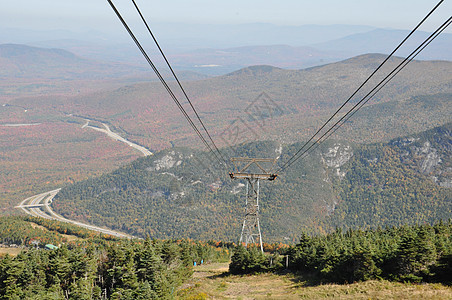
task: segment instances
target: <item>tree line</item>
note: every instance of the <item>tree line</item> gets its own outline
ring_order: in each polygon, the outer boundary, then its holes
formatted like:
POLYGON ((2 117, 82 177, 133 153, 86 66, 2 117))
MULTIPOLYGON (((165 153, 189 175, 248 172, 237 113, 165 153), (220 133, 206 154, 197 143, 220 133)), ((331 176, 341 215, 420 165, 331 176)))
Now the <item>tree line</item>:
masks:
POLYGON ((179 285, 192 275, 194 263, 225 262, 229 261, 231 244, 212 241, 208 242, 200 242, 189 240, 164 240, 138 239, 130 240, 93 235, 84 229, 77 230, 76 226, 56 221, 41 220, 42 227, 36 226, 40 220, 33 218, 36 222, 31 223, 23 217, 0 218, 0 238, 8 243, 13 242, 25 249, 15 257, 7 255, 0 257, 0 299, 166 299, 173 298, 179 285), (58 231, 84 236, 72 241, 67 241, 67 236, 58 231), (60 247, 55 250, 44 250, 43 246, 47 243, 54 243, 60 247), (37 245, 32 241, 40 241, 37 245))
POLYGON ((298 244, 271 254, 263 254, 254 247, 246 248, 239 246, 235 249, 230 265, 230 272, 234 274, 243 274, 261 272, 288 270, 317 283, 325 282, 348 283, 373 279, 381 279, 414 282, 439 282, 447 284, 452 284, 452 220, 445 222, 441 221, 431 225, 426 224, 372 229, 370 230, 350 229, 346 231, 339 229, 327 235, 318 235, 312 236, 302 233, 298 244))

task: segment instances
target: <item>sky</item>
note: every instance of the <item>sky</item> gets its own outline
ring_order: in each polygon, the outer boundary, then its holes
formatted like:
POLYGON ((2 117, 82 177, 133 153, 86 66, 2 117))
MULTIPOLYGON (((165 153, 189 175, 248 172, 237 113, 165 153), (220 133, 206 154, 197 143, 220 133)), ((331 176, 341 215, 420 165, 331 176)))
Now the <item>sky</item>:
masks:
MULTIPOLYGON (((362 25, 384 28, 412 29, 440 0, 307 0, 165 0, 136 0, 149 22, 162 23, 223 24, 264 23, 271 23, 277 25, 304 25, 309 24, 324 25, 339 24, 362 25)), ((43 30, 50 30, 61 29, 81 32, 94 29, 101 31, 110 31, 118 29, 120 25, 106 0, 0 0, 0 28, 21 28, 43 30)), ((432 31, 452 13, 452 0, 445 0, 429 21, 423 26, 422 31, 432 31)), ((114 0, 115 4, 131 22, 138 19, 130 0, 114 0)), ((451 33, 452 29, 448 28, 447 32, 451 33)))

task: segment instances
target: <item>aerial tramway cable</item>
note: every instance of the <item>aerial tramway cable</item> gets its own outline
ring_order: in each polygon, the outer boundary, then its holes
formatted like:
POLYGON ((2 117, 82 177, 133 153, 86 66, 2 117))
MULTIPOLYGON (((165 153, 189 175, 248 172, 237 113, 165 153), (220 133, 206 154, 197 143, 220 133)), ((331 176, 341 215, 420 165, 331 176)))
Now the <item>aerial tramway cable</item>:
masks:
MULTIPOLYGON (((394 54, 445 0, 441 0, 402 41, 385 59, 368 77, 355 91, 336 111, 298 151, 284 164, 279 168, 277 172, 283 171, 289 167, 304 155, 317 147, 336 131, 374 96, 380 90, 391 80, 422 51, 446 28, 450 25, 450 18, 442 25, 401 63, 356 104, 332 126, 313 143, 311 143, 316 137, 351 100, 357 94, 394 54), (305 151, 302 150, 308 147, 305 151)), ((111 0, 107 0, 123 25, 147 61, 161 82, 193 129, 197 134, 209 151, 219 161, 220 165, 226 166, 227 162, 215 143, 192 103, 186 92, 174 71, 135 1, 132 2, 170 70, 177 83, 213 146, 214 150, 194 123, 152 61, 128 25, 114 5, 111 0)))
POLYGON ((107 0, 113 10, 123 25, 126 30, 133 40, 138 48, 161 82, 188 122, 210 152, 214 154, 214 156, 222 166, 223 163, 214 150, 211 147, 194 123, 166 82, 138 40, 124 19, 111 0, 107 0))
MULTIPOLYGON (((316 132, 308 141, 304 143, 302 147, 286 162, 279 168, 277 172, 280 172, 286 169, 291 165, 293 160, 297 160, 299 155, 311 142, 332 120, 351 100, 364 86, 381 68, 393 55, 411 36, 431 15, 445 0, 441 0, 417 25, 386 58, 368 77, 353 93, 335 112, 316 132)), ((305 151, 302 155, 307 152, 305 151)))
POLYGON ((131 0, 141 18, 149 33, 159 50, 166 63, 177 83, 180 88, 193 111, 212 144, 214 149, 219 155, 226 165, 228 164, 226 160, 216 145, 206 127, 200 117, 198 113, 192 103, 189 97, 178 78, 167 58, 159 44, 157 40, 141 11, 135 1, 136 0, 131 0))
POLYGON ((303 157, 303 155, 308 154, 318 147, 337 130, 371 99, 390 81, 404 68, 438 36, 452 23, 452 17, 450 17, 437 29, 407 57, 398 65, 367 94, 357 103, 328 130, 313 143, 304 151, 300 154, 300 150, 292 157, 290 163, 286 163, 283 167, 280 168, 281 172, 289 167, 299 159, 303 157))
POLYGON ((327 134, 323 140, 316 144, 312 150, 307 153, 308 154, 310 153, 327 139, 333 134, 342 126, 359 110, 371 99, 388 83, 402 70, 439 35, 452 23, 452 17, 450 17, 445 23, 432 34, 415 50, 406 58, 399 64, 398 69, 393 71, 385 78, 389 78, 383 83, 384 80, 371 91, 368 95, 372 93, 366 100, 362 99, 355 107, 359 105, 355 110, 351 109, 344 117, 346 118, 338 122, 330 129, 335 128, 327 134), (339 122, 343 122, 342 123, 338 125, 339 122))

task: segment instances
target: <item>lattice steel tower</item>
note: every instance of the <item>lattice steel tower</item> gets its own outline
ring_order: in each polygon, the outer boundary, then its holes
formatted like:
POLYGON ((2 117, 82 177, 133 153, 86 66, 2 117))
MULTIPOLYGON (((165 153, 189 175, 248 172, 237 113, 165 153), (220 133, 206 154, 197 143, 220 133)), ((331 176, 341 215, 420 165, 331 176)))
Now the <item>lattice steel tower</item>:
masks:
POLYGON ((268 180, 273 180, 278 176, 270 172, 276 162, 276 159, 250 158, 230 158, 235 168, 235 172, 228 173, 232 179, 247 179, 246 191, 245 214, 240 239, 246 246, 253 243, 258 243, 262 252, 263 252, 262 238, 259 220, 259 182, 261 179, 268 180), (271 167, 267 167, 270 163, 271 167))

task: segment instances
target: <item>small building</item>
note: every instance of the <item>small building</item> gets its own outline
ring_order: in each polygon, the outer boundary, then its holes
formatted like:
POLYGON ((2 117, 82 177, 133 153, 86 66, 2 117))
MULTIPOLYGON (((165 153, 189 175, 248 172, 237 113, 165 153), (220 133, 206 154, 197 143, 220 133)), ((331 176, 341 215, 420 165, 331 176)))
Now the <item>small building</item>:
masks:
POLYGON ((46 244, 45 247, 46 250, 54 250, 58 249, 58 247, 52 244, 46 244))

